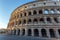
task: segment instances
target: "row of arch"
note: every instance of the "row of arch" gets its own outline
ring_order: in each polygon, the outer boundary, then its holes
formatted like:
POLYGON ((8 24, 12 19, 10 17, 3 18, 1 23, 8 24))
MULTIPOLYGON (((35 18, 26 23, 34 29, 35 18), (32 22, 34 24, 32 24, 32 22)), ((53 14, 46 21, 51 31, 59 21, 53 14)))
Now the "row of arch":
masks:
POLYGON ((45 18, 41 17, 43 18, 36 18, 30 19, 32 18, 26 19, 19 20, 21 19, 17 20, 19 21, 14 21, 10 23, 9 22, 9 26, 14 26, 14 23, 16 25, 25 24, 36 23, 54 23, 52 22, 56 23, 60 23, 60 17, 43 17, 45 18))
MULTIPOLYGON (((56 35, 55 30, 51 29, 49 29, 50 38, 51 37, 56 37, 56 35)), ((41 33, 42 37, 48 37, 46 29, 41 29, 41 33)), ((34 32, 34 36, 39 36, 39 30, 38 29, 34 29, 33 32, 34 32)), ((30 29, 28 29, 27 34, 27 36, 32 36, 32 30, 30 29)), ((23 29, 22 32, 22 36, 25 35, 25 29, 23 29)), ((21 31, 20 33, 20 29, 18 29, 18 34, 17 35, 20 35, 21 31)), ((60 29, 58 29, 58 33, 60 37, 60 29)), ((15 29, 14 31, 14 35, 16 35, 16 31, 15 29)))
MULTIPOLYGON (((34 10, 26 12, 22 12, 19 14, 15 16, 15 18, 19 18, 20 17, 32 15, 41 14, 60 14, 60 9, 43 9, 45 10, 41 9, 39 10, 34 10)), ((17 13, 19 13, 18 11, 17 13)))
MULTIPOLYGON (((40 22, 41 24, 41 22, 45 23, 45 19, 44 18, 40 18, 40 19, 35 18, 33 19, 27 19, 29 20, 24 19, 22 20, 16 21, 16 26, 18 23, 18 25, 22 24, 31 23, 36 23, 40 22)), ((57 17, 53 18, 54 22, 59 23, 59 19, 60 18, 57 17)), ((46 19, 47 22, 52 23, 52 18, 48 17, 46 19)))

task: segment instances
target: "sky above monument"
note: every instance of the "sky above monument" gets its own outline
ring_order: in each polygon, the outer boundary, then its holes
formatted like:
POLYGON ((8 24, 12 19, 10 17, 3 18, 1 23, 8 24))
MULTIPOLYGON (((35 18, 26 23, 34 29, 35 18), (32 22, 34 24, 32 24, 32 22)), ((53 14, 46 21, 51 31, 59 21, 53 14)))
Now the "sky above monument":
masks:
POLYGON ((10 16, 14 9, 18 8, 17 7, 29 2, 34 1, 32 0, 0 0, 0 29, 3 28, 7 28, 7 27, 9 20, 10 16))

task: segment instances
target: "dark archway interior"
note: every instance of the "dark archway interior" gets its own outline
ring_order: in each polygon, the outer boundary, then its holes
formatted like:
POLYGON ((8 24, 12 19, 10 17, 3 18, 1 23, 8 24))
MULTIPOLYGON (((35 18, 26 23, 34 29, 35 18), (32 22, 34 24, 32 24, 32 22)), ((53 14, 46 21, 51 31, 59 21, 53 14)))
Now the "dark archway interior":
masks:
POLYGON ((58 32, 60 36, 60 29, 58 29, 58 32))
POLYGON ((14 35, 16 35, 16 30, 14 30, 14 35))
POLYGON ((34 9, 33 14, 37 14, 37 13, 34 9))
POLYGON ((40 22, 44 22, 44 18, 40 18, 39 22, 40 20, 40 22))
POLYGON ((30 20, 29 18, 28 23, 31 23, 31 19, 30 20))
POLYGON ((45 29, 41 29, 42 38, 43 37, 47 37, 47 34, 45 29))
POLYGON ((28 36, 31 36, 32 32, 31 34, 31 29, 28 29, 28 36))
POLYGON ((51 23, 51 19, 49 18, 47 18, 47 21, 51 23))
POLYGON ((18 35, 20 35, 20 29, 18 29, 18 35))
POLYGON ((34 19, 34 22, 38 22, 37 19, 34 19))
POLYGON ((50 34, 50 37, 55 37, 55 34, 53 29, 51 29, 49 30, 50 34))
POLYGON ((25 35, 25 29, 22 30, 22 35, 25 35))
POLYGON ((39 36, 39 32, 38 29, 34 29, 34 36, 39 36))

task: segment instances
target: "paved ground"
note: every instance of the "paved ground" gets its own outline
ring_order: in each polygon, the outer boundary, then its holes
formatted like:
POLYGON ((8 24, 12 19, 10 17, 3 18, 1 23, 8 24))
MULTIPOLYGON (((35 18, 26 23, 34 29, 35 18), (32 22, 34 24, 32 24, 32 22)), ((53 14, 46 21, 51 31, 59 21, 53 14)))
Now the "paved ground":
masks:
MULTIPOLYGON (((37 37, 23 37, 23 36, 21 37, 21 36, 13 36, 13 35, 11 36, 11 35, 0 35, 0 40, 46 40, 46 39, 41 39, 37 37)), ((52 39, 52 40, 60 40, 60 39, 54 38, 54 39, 52 39)), ((51 40, 50 38, 49 40, 51 40)), ((48 39, 47 39, 48 40, 48 39)))

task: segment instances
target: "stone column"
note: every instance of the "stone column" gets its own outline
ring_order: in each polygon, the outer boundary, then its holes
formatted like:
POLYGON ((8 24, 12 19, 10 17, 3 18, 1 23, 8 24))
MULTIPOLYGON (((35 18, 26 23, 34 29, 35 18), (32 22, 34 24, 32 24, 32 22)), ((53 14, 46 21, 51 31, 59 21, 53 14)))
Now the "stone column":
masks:
POLYGON ((12 30, 11 30, 7 33, 10 34, 12 35, 12 30))
POLYGON ((35 10, 37 11, 37 14, 39 14, 39 10, 35 10))
POLYGON ((26 24, 28 24, 28 18, 26 18, 26 24))
POLYGON ((57 9, 54 9, 55 14, 59 14, 57 12, 57 9))
POLYGON ((20 29, 20 36, 22 36, 22 29, 20 29))
POLYGON ((32 29, 32 36, 34 36, 34 30, 33 32, 34 29, 32 27, 31 31, 32 29))
POLYGON ((12 35, 14 35, 14 30, 12 30, 12 35))
POLYGON ((44 17, 44 22, 47 23, 47 19, 48 18, 44 17))
POLYGON ((46 28, 47 37, 50 38, 50 35, 49 28, 46 28))
POLYGON ((18 29, 16 29, 16 35, 18 35, 18 29))
POLYGON ((41 28, 37 29, 39 30, 39 37, 42 37, 41 32, 41 28))
POLYGON ((30 23, 34 23, 33 20, 34 18, 30 19, 33 21, 30 23))
POLYGON ((27 36, 28 35, 28 31, 26 27, 25 32, 25 36, 27 36))
POLYGON ((51 17, 50 16, 52 23, 55 23, 54 19, 55 18, 51 17))
POLYGON ((60 23, 60 17, 57 17, 58 22, 60 23))
POLYGON ((43 14, 46 14, 44 12, 44 8, 43 10, 42 8, 43 14))
POLYGON ((55 31, 56 37, 59 38, 59 36, 58 29, 54 29, 55 31))
POLYGON ((31 10, 31 14, 33 15, 33 10, 31 10))
POLYGON ((48 14, 51 14, 50 9, 48 9, 48 14))

